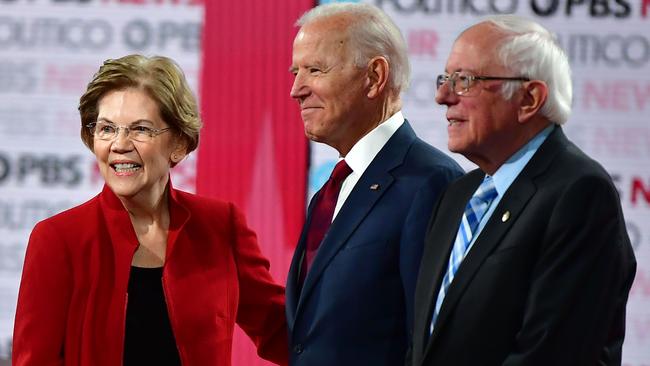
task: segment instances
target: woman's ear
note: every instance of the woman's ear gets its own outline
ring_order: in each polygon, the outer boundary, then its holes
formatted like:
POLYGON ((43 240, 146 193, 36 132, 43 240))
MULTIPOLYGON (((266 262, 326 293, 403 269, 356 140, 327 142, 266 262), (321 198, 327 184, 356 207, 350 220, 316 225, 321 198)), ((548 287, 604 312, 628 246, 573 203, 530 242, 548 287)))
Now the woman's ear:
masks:
POLYGON ((170 160, 173 167, 175 165, 184 159, 187 154, 187 143, 184 139, 180 138, 178 138, 175 144, 175 147, 170 156, 170 160))

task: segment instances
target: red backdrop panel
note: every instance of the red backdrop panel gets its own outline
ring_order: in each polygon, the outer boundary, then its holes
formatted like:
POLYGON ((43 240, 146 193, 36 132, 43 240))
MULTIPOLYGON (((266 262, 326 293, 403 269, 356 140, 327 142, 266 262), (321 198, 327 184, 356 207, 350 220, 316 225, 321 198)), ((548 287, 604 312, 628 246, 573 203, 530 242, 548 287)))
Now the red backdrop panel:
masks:
MULTIPOLYGON (((297 30, 293 25, 296 19, 313 5, 313 1, 297 0, 283 2, 251 0, 235 1, 206 1, 201 89, 201 101, 204 123, 198 155, 196 193, 235 202, 246 214, 250 226, 257 232, 261 248, 271 261, 271 272, 276 280, 284 284, 293 251, 304 219, 308 161, 308 144, 304 134, 297 105, 289 96, 292 78, 288 70, 291 63, 292 42, 297 30)), ((238 328, 233 347, 233 366, 271 365, 259 360, 251 343, 238 328)))

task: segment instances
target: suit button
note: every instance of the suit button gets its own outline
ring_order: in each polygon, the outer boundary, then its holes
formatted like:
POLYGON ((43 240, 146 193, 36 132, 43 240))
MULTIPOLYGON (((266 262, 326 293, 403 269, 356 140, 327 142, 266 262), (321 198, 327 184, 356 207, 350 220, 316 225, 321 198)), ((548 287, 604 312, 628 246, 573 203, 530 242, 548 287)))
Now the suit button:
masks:
POLYGON ((299 343, 293 347, 294 353, 299 354, 301 354, 303 351, 303 345, 299 343))

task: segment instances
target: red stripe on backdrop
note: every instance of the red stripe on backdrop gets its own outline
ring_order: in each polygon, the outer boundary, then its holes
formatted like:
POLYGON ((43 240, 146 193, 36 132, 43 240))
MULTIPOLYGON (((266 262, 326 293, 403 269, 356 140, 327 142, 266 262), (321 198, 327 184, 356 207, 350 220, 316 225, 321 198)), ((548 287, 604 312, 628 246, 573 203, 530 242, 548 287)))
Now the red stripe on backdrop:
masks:
MULTIPOLYGON (((197 193, 232 201, 245 211, 250 226, 257 232, 261 248, 271 261, 271 272, 277 281, 284 284, 293 251, 304 219, 308 160, 308 144, 304 135, 297 105, 289 96, 292 78, 288 70, 291 63, 291 45, 297 30, 293 25, 296 19, 313 5, 313 1, 297 0, 284 2, 249 0, 235 1, 206 1, 201 90, 202 113, 204 122, 197 162, 197 193)), ((250 340, 238 328, 233 346, 233 366, 271 365, 265 361, 260 361, 250 340)))

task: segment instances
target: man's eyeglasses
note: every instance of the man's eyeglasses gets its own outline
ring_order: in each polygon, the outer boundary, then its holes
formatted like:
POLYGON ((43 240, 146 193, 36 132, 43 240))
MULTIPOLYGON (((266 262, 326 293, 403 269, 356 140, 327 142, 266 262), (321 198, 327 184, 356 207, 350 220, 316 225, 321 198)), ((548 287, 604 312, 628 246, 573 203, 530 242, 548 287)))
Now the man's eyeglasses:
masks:
POLYGON ((436 85, 438 90, 445 82, 449 82, 449 87, 456 95, 463 96, 472 96, 477 94, 478 89, 473 87, 477 85, 477 81, 492 80, 517 81, 530 81, 530 79, 525 77, 506 77, 484 76, 477 76, 466 73, 453 72, 451 75, 445 74, 438 75, 436 79, 436 85))
POLYGON ((125 130, 127 137, 131 140, 141 142, 149 142, 155 137, 171 129, 171 127, 160 129, 158 129, 144 125, 120 126, 104 121, 100 121, 98 122, 93 122, 86 125, 92 135, 99 140, 109 141, 117 138, 121 130, 125 130))

